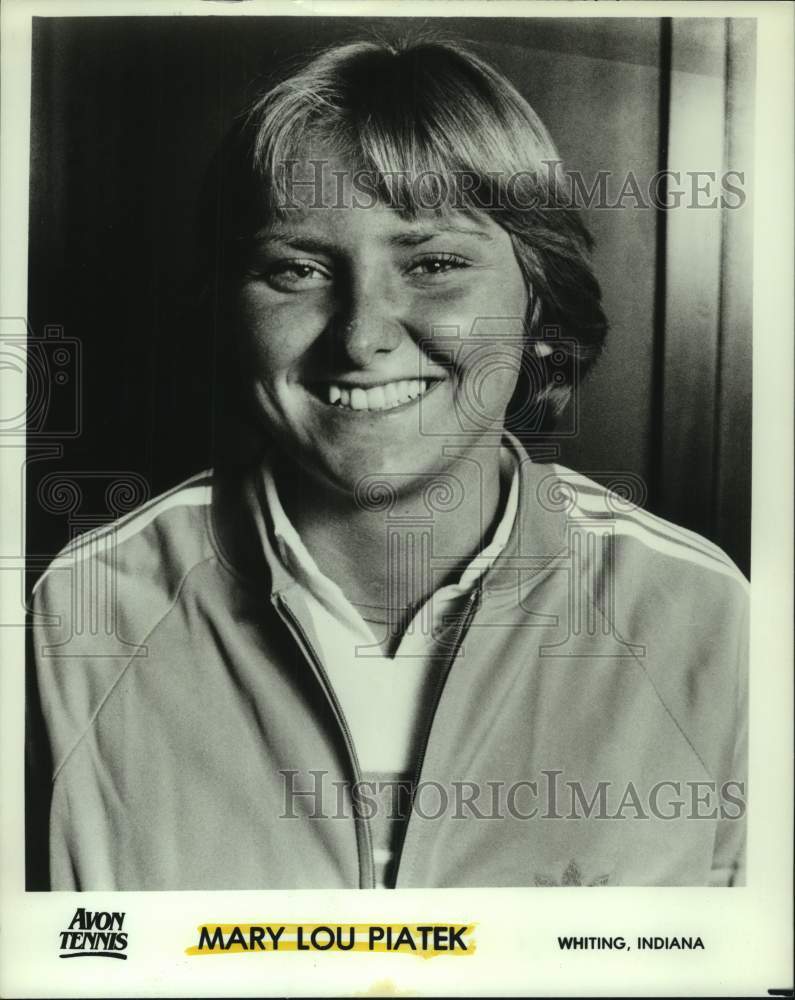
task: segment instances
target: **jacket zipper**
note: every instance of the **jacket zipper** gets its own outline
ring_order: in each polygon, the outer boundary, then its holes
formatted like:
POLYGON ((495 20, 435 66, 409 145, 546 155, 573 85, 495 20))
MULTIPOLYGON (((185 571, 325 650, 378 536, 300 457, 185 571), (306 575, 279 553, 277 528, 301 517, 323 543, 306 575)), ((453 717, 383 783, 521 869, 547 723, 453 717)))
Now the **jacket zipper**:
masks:
MULTIPOLYGON (((343 734, 356 786, 362 781, 362 772, 350 729, 325 668, 302 625, 281 594, 276 595, 282 612, 294 636, 310 661, 324 688, 343 734)), ((359 864, 360 888, 375 888, 375 869, 370 826, 368 817, 359 813, 354 804, 354 816, 359 864)))
POLYGON ((396 884, 411 817, 413 813, 415 798, 428 747, 433 724, 444 689, 458 654, 463 637, 470 625, 478 605, 481 594, 479 585, 471 594, 456 628, 452 651, 434 691, 434 699, 425 729, 419 755, 416 762, 411 786, 408 816, 405 823, 403 838, 397 860, 394 883, 396 884))

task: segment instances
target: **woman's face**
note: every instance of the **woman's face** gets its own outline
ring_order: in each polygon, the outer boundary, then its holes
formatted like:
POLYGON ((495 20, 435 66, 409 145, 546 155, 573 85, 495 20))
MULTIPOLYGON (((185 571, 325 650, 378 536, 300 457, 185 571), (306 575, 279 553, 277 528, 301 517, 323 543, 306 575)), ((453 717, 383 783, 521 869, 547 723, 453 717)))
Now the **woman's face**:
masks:
POLYGON ((455 458, 443 452, 444 445, 455 445, 458 456, 487 439, 493 445, 516 384, 522 353, 527 291, 508 233, 487 217, 453 214, 408 220, 384 204, 352 204, 353 191, 341 184, 338 176, 325 178, 335 189, 320 205, 307 200, 285 220, 259 231, 236 291, 237 314, 246 341, 249 372, 261 417, 277 445, 321 484, 350 494, 363 476, 386 475, 398 491, 454 463, 455 458))

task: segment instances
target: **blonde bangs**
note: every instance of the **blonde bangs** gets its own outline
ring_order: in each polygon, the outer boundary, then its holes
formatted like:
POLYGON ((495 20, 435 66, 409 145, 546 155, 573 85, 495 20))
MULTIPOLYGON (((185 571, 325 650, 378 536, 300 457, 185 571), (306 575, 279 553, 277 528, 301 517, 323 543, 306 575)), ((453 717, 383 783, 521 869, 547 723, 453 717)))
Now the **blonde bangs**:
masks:
POLYGON ((454 47, 423 46, 403 51, 364 42, 350 45, 319 56, 305 71, 276 86, 251 111, 248 124, 255 134, 254 157, 266 211, 279 216, 290 203, 291 167, 312 159, 312 150, 323 150, 341 160, 353 174, 363 174, 381 202, 411 217, 423 211, 494 211, 505 207, 504 187, 508 178, 522 176, 522 198, 528 204, 549 180, 548 164, 559 159, 553 143, 530 106, 486 64, 454 47))

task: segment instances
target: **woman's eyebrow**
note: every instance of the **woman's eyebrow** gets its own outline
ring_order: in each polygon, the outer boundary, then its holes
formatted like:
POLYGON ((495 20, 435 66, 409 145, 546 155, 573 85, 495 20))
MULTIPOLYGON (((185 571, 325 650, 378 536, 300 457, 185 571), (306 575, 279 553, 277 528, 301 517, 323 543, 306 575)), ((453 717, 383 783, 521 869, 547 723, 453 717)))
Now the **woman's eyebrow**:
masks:
POLYGON ((449 225, 430 230, 415 231, 393 235, 388 242, 403 246, 415 246, 429 241, 437 237, 443 236, 449 233, 454 233, 466 236, 471 236, 486 240, 493 241, 493 237, 487 230, 449 225))
POLYGON ((254 243, 278 242, 299 249, 311 251, 332 252, 338 249, 338 245, 334 241, 315 234, 303 234, 281 230, 271 229, 258 232, 254 237, 254 243))
MULTIPOLYGON (((339 245, 333 240, 318 234, 297 232, 274 228, 259 231, 254 238, 255 243, 278 242, 298 249, 331 253, 340 250, 339 245)), ((437 228, 396 233, 386 237, 385 241, 396 246, 417 246, 450 233, 479 238, 493 243, 493 235, 484 229, 446 225, 437 228)))

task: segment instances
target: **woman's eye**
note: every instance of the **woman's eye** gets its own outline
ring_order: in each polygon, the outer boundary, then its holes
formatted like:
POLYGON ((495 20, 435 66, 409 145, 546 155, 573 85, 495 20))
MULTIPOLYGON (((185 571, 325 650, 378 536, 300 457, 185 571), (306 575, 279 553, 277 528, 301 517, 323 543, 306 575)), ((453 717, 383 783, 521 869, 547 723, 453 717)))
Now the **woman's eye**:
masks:
POLYGON ((410 267, 408 273, 417 276, 424 277, 447 274, 451 271, 468 267, 469 261, 454 254, 432 254, 422 258, 410 267))
POLYGON ((322 284, 330 280, 330 275, 327 270, 315 262, 287 259, 269 265, 261 270, 260 275, 276 288, 286 290, 293 290, 311 287, 322 284))

